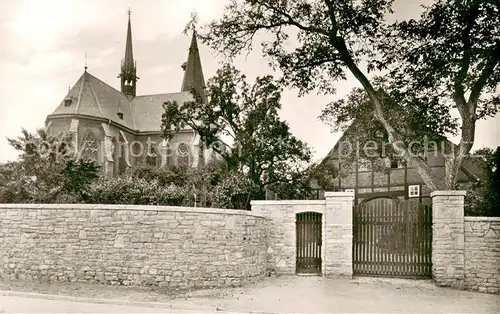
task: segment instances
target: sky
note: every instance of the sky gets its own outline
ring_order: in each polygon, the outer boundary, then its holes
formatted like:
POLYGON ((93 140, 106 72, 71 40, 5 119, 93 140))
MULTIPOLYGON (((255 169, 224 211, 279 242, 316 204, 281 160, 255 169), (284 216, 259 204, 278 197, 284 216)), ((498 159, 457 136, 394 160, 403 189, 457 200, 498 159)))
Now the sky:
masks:
MULTIPOLYGON (((152 0, 148 1, 98 0, 0 0, 1 27, 0 40, 0 162, 17 159, 17 152, 9 146, 6 138, 14 138, 20 135, 21 127, 31 132, 44 126, 46 116, 53 112, 65 96, 69 86, 74 84, 83 72, 86 62, 90 73, 118 89, 120 62, 124 55, 127 19, 127 9, 131 10, 133 46, 138 68, 138 94, 150 94, 180 91, 183 73, 180 65, 186 60, 190 38, 181 34, 193 11, 197 12, 202 25, 221 15, 227 0, 152 0)), ((351 77, 347 80, 337 83, 337 95, 322 95, 310 94, 299 98, 297 90, 285 90, 282 99, 283 108, 279 116, 288 122, 294 135, 306 142, 312 147, 315 159, 322 159, 334 145, 340 135, 331 132, 330 128, 317 118, 326 104, 345 95, 359 83, 351 77)), ((494 118, 478 123, 475 148, 494 147, 500 145, 500 114, 494 118)), ((249 56, 236 59, 234 65, 251 79, 261 75, 274 74, 259 51, 255 50, 249 56)), ((395 0, 393 19, 417 18, 420 11, 420 6, 430 0, 395 0)), ((216 53, 200 44, 200 51, 205 78, 213 77, 222 60, 216 53)))

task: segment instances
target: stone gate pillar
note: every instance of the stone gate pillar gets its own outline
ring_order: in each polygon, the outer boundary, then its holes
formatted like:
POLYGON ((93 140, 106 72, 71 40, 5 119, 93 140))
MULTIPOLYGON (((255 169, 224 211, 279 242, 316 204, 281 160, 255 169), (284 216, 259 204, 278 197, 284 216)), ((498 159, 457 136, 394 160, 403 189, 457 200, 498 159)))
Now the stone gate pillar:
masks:
POLYGON ((323 275, 330 277, 344 277, 351 278, 353 273, 353 258, 352 254, 353 238, 353 208, 354 192, 325 192, 325 198, 326 204, 324 222, 325 237, 323 241, 324 245, 324 249, 323 275))
POLYGON ((432 233, 432 275, 437 285, 450 287, 458 289, 463 289, 464 285, 464 272, 465 264, 464 259, 465 255, 464 222, 464 201, 465 191, 455 191, 435 191, 431 193, 432 201, 432 233))

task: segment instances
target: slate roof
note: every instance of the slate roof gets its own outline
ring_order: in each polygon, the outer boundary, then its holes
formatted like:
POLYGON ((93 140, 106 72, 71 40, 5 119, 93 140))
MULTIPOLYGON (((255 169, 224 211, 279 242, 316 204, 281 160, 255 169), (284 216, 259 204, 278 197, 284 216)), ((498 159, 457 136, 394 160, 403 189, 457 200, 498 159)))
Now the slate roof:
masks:
POLYGON ((131 105, 125 95, 96 77, 85 71, 71 89, 66 97, 62 100, 60 104, 50 116, 54 116, 64 114, 75 114, 86 115, 108 119, 132 129, 136 129, 133 117, 131 105), (69 98, 73 101, 70 106, 65 106, 65 100, 69 98), (118 112, 123 113, 123 120, 118 117, 118 112))
POLYGON ((167 101, 175 101, 182 103, 193 99, 189 92, 168 93, 162 94, 138 96, 130 100, 122 93, 86 71, 85 71, 71 89, 68 94, 56 109, 48 118, 59 115, 75 114, 86 115, 94 117, 107 119, 131 129, 141 132, 156 132, 160 131, 162 113, 164 112, 162 104, 167 101), (65 99, 72 99, 70 107, 65 105, 65 99), (123 119, 119 118, 118 113, 123 113, 123 119))
POLYGON ((163 103, 169 101, 175 101, 179 104, 184 102, 193 100, 193 95, 189 92, 179 92, 177 93, 171 93, 150 95, 138 96, 133 99, 131 103, 134 111, 134 117, 137 129, 142 132, 146 132, 159 131, 161 123, 162 115, 164 112, 163 103))
MULTIPOLYGON (((184 75, 180 92, 138 96, 126 95, 89 73, 86 67, 84 72, 52 114, 47 117, 47 121, 54 117, 74 114, 106 119, 138 133, 143 132, 161 132, 161 119, 164 112, 163 103, 169 101, 175 101, 179 104, 194 99, 189 90, 194 87, 206 102, 205 84, 196 36, 194 29, 187 60, 183 66, 184 75), (66 105, 66 100, 71 100, 70 104, 66 105), (118 113, 123 114, 121 118, 118 113)), ((122 74, 124 70, 135 69, 133 56, 130 11, 129 13, 126 42, 125 57, 122 63, 122 74)))

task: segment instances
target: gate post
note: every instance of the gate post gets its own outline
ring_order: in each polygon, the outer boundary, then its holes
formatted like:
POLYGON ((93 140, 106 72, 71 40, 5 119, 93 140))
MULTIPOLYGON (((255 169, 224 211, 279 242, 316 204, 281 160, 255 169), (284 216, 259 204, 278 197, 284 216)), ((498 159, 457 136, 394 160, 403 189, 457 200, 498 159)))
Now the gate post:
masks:
POLYGON ((353 228, 353 208, 354 192, 325 192, 325 198, 326 204, 324 220, 324 229, 325 233, 324 242, 324 259, 322 272, 323 276, 342 277, 346 277, 351 278, 353 273, 353 258, 352 254, 353 228))
POLYGON ((464 227, 464 198, 466 191, 449 190, 447 191, 435 191, 431 193, 432 203, 432 276, 438 286, 445 286, 463 290, 464 284, 464 270, 465 266, 464 257, 465 250, 464 227))

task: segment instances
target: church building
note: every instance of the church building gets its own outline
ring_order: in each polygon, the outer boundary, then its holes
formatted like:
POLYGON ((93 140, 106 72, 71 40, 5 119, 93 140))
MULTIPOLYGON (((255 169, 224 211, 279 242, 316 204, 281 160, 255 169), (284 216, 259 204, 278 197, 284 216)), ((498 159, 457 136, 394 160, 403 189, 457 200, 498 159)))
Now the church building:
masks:
POLYGON ((120 174, 129 169, 144 165, 159 167, 172 166, 202 167, 213 157, 213 152, 201 143, 199 135, 190 128, 181 129, 169 142, 161 137, 161 122, 164 111, 163 104, 168 101, 175 101, 179 104, 194 99, 190 91, 193 87, 206 102, 205 84, 195 30, 193 33, 187 60, 182 66, 184 75, 180 91, 153 95, 137 95, 137 86, 139 78, 137 74, 137 65, 133 55, 131 23, 129 12, 126 40, 125 55, 121 63, 121 70, 118 76, 121 82, 119 91, 88 72, 87 67, 55 111, 46 117, 45 128, 49 136, 70 132, 72 143, 81 157, 97 161, 107 174, 120 174))

